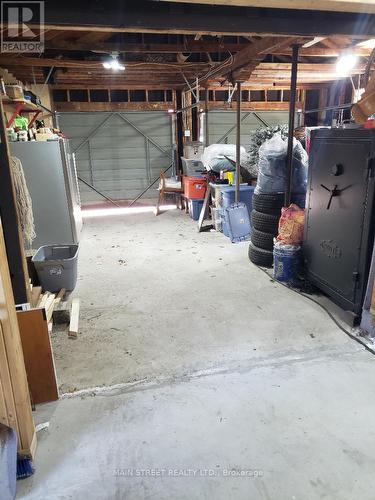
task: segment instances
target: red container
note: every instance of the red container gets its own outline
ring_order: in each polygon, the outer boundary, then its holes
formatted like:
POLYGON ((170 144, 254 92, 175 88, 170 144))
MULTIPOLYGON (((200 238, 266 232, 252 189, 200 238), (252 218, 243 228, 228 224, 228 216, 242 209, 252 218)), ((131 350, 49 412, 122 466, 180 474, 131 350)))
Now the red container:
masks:
POLYGON ((205 195, 207 184, 206 180, 202 178, 192 177, 188 177, 184 176, 184 195, 189 199, 203 199, 205 195))

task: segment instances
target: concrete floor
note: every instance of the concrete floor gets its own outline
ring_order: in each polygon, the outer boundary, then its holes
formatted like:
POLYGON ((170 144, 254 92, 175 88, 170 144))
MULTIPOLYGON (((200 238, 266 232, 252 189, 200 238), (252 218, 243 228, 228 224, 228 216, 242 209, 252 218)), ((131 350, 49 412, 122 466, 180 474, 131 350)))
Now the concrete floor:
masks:
POLYGON ((220 233, 196 233, 196 225, 180 212, 172 211, 157 218, 149 214, 86 220, 80 255, 80 278, 75 294, 81 298, 81 334, 75 342, 57 331, 52 337, 61 392, 119 383, 116 389, 87 391, 77 395, 66 394, 60 402, 38 406, 36 422, 50 421, 50 428, 40 432, 35 476, 18 484, 18 497, 30 499, 141 499, 250 499, 255 500, 374 499, 375 429, 372 423, 375 406, 375 358, 339 330, 318 306, 274 283, 247 260, 247 244, 233 245, 220 233))
POLYGON ((55 332, 52 338, 60 389, 62 393, 98 386, 166 377, 173 378, 196 371, 231 366, 236 366, 236 362, 252 362, 274 357, 315 355, 316 349, 327 349, 350 342, 320 309, 303 298, 271 281, 258 269, 249 262, 247 254, 248 243, 234 245, 220 233, 212 232, 197 233, 197 224, 180 211, 171 211, 157 217, 150 213, 144 214, 86 219, 80 247, 78 284, 74 293, 81 300, 80 333, 78 340, 69 339, 65 333, 55 332))

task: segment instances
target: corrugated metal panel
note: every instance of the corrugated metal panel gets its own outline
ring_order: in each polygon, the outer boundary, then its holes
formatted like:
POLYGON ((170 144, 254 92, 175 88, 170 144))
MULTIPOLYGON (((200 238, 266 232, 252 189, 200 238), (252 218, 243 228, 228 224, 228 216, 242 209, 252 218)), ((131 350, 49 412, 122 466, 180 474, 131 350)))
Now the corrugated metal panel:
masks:
MULTIPOLYGON (((134 199, 153 180, 159 175, 161 169, 165 169, 170 165, 172 156, 172 147, 171 118, 166 112, 153 111, 149 112, 121 112, 122 116, 132 124, 127 123, 116 113, 101 112, 73 113, 58 113, 59 127, 70 140, 71 150, 75 151, 90 135, 90 140, 82 145, 75 154, 76 158, 77 169, 80 176, 106 195, 114 199, 134 199), (149 142, 143 134, 149 137, 149 142)), ((84 184, 80 182, 81 197, 83 202, 92 201, 103 201, 100 196, 84 184)), ((157 183, 154 188, 149 190, 143 198, 156 198, 157 183)))
MULTIPOLYGON (((209 143, 212 144, 220 142, 222 143, 235 144, 236 138, 236 112, 231 110, 226 111, 211 111, 208 113, 209 135, 209 143)), ((243 111, 241 114, 242 119, 241 128, 241 143, 246 149, 249 144, 250 140, 250 132, 264 126, 262 122, 258 119, 252 111, 243 111)), ((288 111, 256 111, 255 113, 269 126, 280 124, 288 124, 288 111)))

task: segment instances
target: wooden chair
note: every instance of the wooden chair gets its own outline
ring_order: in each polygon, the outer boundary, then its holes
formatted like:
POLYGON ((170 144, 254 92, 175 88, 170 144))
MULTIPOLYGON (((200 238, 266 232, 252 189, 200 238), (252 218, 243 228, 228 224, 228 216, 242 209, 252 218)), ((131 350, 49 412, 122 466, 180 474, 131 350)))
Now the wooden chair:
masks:
POLYGON ((166 178, 164 171, 160 171, 160 175, 159 188, 158 186, 159 194, 158 199, 156 207, 155 215, 159 215, 161 212, 160 207, 165 201, 165 196, 168 194, 172 194, 176 197, 176 204, 181 206, 182 202, 182 196, 184 191, 182 181, 175 181, 171 179, 166 178))

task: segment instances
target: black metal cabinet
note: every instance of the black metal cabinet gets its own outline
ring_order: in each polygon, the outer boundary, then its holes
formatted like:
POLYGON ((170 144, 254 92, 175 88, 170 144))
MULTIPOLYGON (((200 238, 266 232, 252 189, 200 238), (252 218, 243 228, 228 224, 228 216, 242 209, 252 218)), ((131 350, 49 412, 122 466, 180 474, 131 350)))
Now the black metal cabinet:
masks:
POLYGON ((368 275, 374 236, 374 215, 375 131, 362 129, 321 129, 312 132, 309 160, 309 178, 306 211, 304 245, 304 253, 307 276, 310 281, 327 294, 344 309, 360 314, 368 275))

